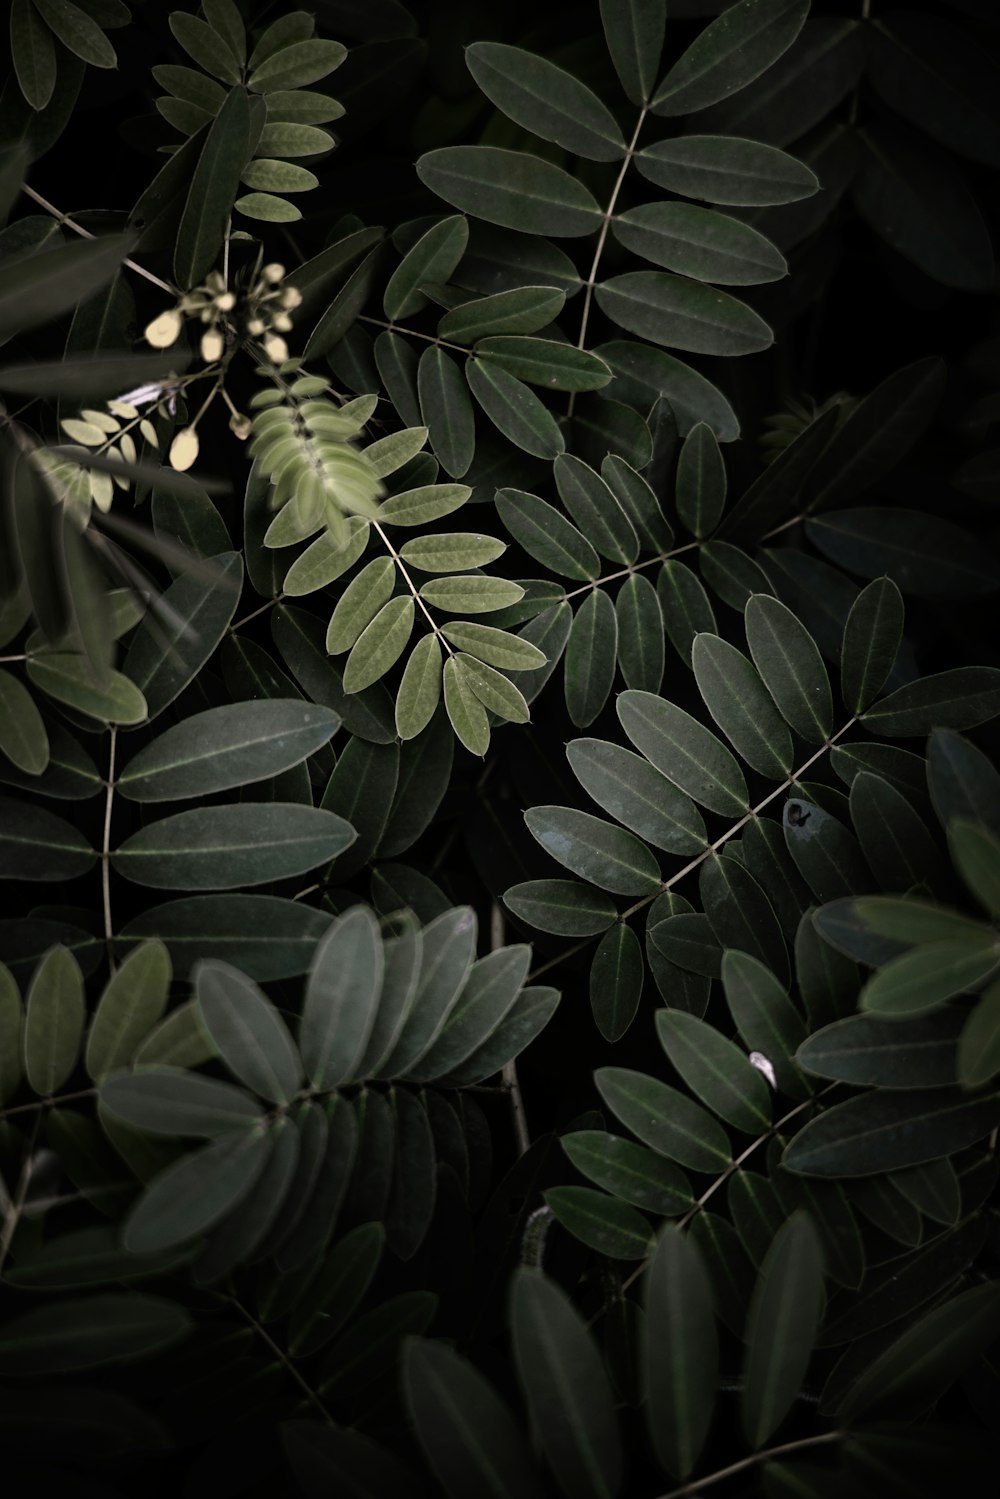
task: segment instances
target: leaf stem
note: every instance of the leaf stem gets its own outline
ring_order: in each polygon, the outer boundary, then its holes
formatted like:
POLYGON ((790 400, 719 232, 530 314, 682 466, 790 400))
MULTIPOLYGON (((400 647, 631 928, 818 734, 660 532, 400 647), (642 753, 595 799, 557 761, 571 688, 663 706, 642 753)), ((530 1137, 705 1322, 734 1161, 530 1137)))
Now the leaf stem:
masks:
POLYGON ((657 1497, 657 1499, 680 1499, 684 1496, 696 1494, 705 1488, 757 1464, 816 1446, 839 1441, 847 1434, 839 1429, 833 1431, 820 1433, 756 1452, 711 1474, 692 1480, 657 1497))
POLYGON ((16 1115, 32 1112, 38 1112, 49 1107, 57 1107, 69 1102, 96 1096, 97 1088, 88 1088, 69 1093, 35 1100, 31 1102, 0 1110, 0 1120, 5 1120, 16 1115))
POLYGON ((273 598, 267 601, 262 605, 228 627, 228 633, 233 633, 269 609, 280 603, 284 596, 280 591, 273 598))
POLYGON ((472 352, 470 347, 456 344, 402 325, 365 315, 360 315, 358 321, 376 326, 391 332, 395 332, 419 339, 444 349, 449 349, 469 357, 472 352))
POLYGON ((23 1210, 34 1166, 34 1151, 41 1120, 40 1114, 35 1117, 25 1157, 21 1169, 17 1188, 13 1200, 4 1215, 3 1224, 0 1230, 0 1273, 1 1273, 16 1232, 23 1210))
MULTIPOLYGON (((98 237, 77 223, 70 217, 59 210, 25 182, 22 186, 21 191, 63 225, 80 236, 89 239, 98 237)), ((179 289, 170 283, 163 280, 129 258, 125 258, 123 263, 143 278, 175 297, 180 295, 179 289)))
POLYGON ((619 570, 609 575, 602 576, 562 595, 562 601, 569 601, 576 597, 620 578, 626 577, 650 567, 655 566, 681 554, 700 547, 704 544, 702 540, 695 540, 680 547, 657 555, 619 570))
POLYGON ((221 1298, 235 1307, 274 1354, 291 1377, 300 1387, 310 1403, 314 1406, 325 1422, 331 1426, 335 1424, 331 1415, 318 1394, 310 1385, 288 1355, 268 1333, 245 1305, 235 1296, 228 1296, 219 1293, 221 1298))
POLYGON ((380 523, 373 519, 371 524, 382 541, 407 585, 416 603, 425 616, 439 642, 449 656, 454 655, 454 650, 443 634, 441 629, 428 609, 399 554, 393 546, 380 523))
MULTIPOLYGON (((523 1097, 521 1092, 515 1059, 510 1059, 502 1067, 502 1080, 510 1100, 512 1119, 518 1154, 523 1155, 529 1150, 531 1143, 523 1097)), ((494 900, 491 905, 490 942, 492 952, 505 946, 505 924, 504 915, 498 901, 494 900)))
POLYGON ((114 794, 117 725, 110 725, 109 763, 106 790, 101 859, 102 863, 102 887, 104 922, 104 929, 108 960, 112 973, 115 969, 113 950, 113 931, 110 889, 110 842, 112 811, 114 794))

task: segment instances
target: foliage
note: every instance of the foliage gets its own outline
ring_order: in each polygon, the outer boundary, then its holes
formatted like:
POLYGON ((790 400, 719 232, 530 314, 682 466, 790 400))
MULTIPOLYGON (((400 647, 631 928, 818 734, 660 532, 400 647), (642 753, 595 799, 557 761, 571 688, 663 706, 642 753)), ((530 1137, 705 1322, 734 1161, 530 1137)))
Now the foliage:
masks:
POLYGON ((735 1495, 987 1494, 1000 1348, 996 1146, 1000 1122, 1000 664, 995 639, 997 350, 991 327, 999 134, 996 16, 978 1, 856 14, 831 0, 622 0, 538 9, 324 0, 304 12, 245 0, 202 0, 198 13, 104 0, 14 0, 0 126, 0 874, 0 1382, 7 1474, 100 1495, 268 1493, 663 1499, 713 1486, 735 1495))

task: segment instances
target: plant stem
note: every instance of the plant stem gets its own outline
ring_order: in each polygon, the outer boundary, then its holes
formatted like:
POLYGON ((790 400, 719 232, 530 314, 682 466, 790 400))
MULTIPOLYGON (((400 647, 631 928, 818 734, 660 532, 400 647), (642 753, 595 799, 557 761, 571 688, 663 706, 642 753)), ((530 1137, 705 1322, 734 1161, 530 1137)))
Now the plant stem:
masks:
POLYGON ((101 859, 102 863, 102 888, 105 938, 110 969, 114 973, 115 965, 112 945, 113 941, 113 930, 110 888, 110 838, 115 779, 115 766, 117 725, 110 725, 109 765, 107 778, 101 859))
POLYGON ((722 1469, 698 1479, 692 1480, 659 1496, 658 1499, 682 1499, 682 1496, 692 1495, 734 1474, 766 1461, 813 1447, 841 1440, 846 1435, 841 1429, 799 1439, 756 1452, 722 1469))
POLYGON ((16 1115, 31 1112, 38 1112, 49 1107, 57 1107, 69 1102, 94 1097, 97 1090, 93 1088, 88 1088, 69 1093, 42 1099, 37 1099, 32 1102, 0 1110, 0 1120, 5 1120, 16 1115))
MULTIPOLYGON (((93 239, 97 237, 93 233, 77 223, 70 217, 64 214, 29 185, 23 183, 21 191, 67 228, 84 238, 93 239)), ((178 288, 160 278, 129 258, 125 258, 123 263, 143 278, 175 297, 181 295, 178 288)))
MULTIPOLYGON (((502 1079, 510 1100, 513 1126, 519 1155, 525 1154, 530 1147, 531 1141, 523 1098, 519 1083, 516 1060, 511 1059, 502 1067, 502 1079)), ((505 924, 503 912, 498 901, 493 900, 491 910, 490 943, 492 951, 497 951, 505 945, 505 924)))
POLYGON ((382 328, 387 331, 398 333, 427 342, 444 349, 449 349, 466 356, 470 355, 472 351, 469 347, 453 343, 402 325, 361 314, 358 321, 382 328))
POLYGON ((38 1114, 35 1119, 14 1198, 4 1215, 3 1225, 0 1231, 0 1272, 1 1274, 23 1210, 34 1166, 34 1150, 42 1115, 38 1114))
POLYGON ((454 654, 453 648, 444 636, 441 629, 428 609, 399 554, 393 546, 380 523, 373 519, 371 525, 382 541, 407 585, 415 602, 425 616, 439 642, 449 656, 454 654))
POLYGON ((561 601, 567 601, 620 578, 626 577, 659 564, 703 545, 703 541, 693 541, 677 548, 657 555, 644 561, 636 563, 605 576, 600 577, 564 594, 561 601))
POLYGON ((236 1308, 274 1354, 291 1377, 299 1386, 309 1401, 327 1424, 334 1425, 333 1419, 317 1392, 313 1390, 289 1356, 269 1334, 243 1303, 236 1296, 221 1296, 226 1301, 236 1308))

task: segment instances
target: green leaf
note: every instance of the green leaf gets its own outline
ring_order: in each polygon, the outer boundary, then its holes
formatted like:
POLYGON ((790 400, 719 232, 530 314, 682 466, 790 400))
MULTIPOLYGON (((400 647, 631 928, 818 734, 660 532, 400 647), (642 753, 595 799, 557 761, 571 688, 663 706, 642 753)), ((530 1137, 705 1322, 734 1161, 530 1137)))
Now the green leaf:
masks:
POLYGON ((103 69, 114 69, 118 65, 115 50, 96 21, 82 8, 68 0, 34 0, 36 7, 58 39, 76 56, 86 63, 103 69))
POLYGON ((76 1065, 82 1042, 85 1016, 83 978, 79 965, 71 952, 62 946, 52 948, 41 961, 32 979, 27 996, 23 1039, 24 1069, 28 1084, 42 1098, 55 1094, 71 1075, 76 1065))
POLYGON ((343 685, 346 693, 360 691, 378 681, 396 662, 408 643, 412 630, 415 606, 412 597, 401 596, 387 602, 362 632, 352 649, 344 670, 343 685))
POLYGON ((652 1234, 648 1221, 632 1207, 606 1194, 584 1186, 563 1186, 548 1189, 544 1194, 546 1206, 550 1208, 556 1219, 575 1239, 609 1259, 625 1261, 643 1259, 649 1252, 652 1234))
POLYGON ((600 389, 608 385, 612 373, 601 358, 593 353, 556 340, 505 334, 480 338, 475 346, 474 353, 489 365, 498 367, 510 375, 551 390, 587 391, 600 389))
POLYGON ((419 590, 420 597, 431 606, 448 613, 482 613, 491 612, 508 607, 522 598, 524 591, 522 587, 505 579, 478 574, 433 578, 422 584, 419 590))
POLYGON ((805 1039, 806 1025, 777 977, 751 953, 729 949, 723 954, 721 972, 728 1007, 741 1038, 749 1050, 760 1054, 772 1065, 778 1090, 783 1094, 797 1098, 806 1098, 811 1090, 796 1064, 796 1050, 805 1039))
POLYGON ((615 377, 609 391, 626 396, 637 391, 640 403, 647 406, 661 396, 666 400, 682 435, 700 420, 707 421, 721 441, 733 441, 740 433, 739 423, 730 403, 716 386, 678 359, 646 343, 616 340, 598 346, 596 351, 612 369, 615 377))
POLYGON ((601 19, 610 56, 627 97, 636 105, 646 105, 653 90, 662 50, 666 7, 663 0, 600 0, 601 19))
POLYGON ((9 968, 4 964, 0 964, 0 1104, 6 1103, 17 1091, 22 1075, 22 1044, 23 1012, 21 998, 17 983, 9 968))
POLYGON ((740 90, 768 69, 793 43, 808 15, 808 0, 739 0, 703 30, 668 72, 653 97, 650 106, 656 114, 671 116, 683 115, 703 109, 740 90))
POLYGON ((529 642, 502 630, 472 622, 453 622, 441 628, 444 638, 478 660, 505 671, 513 670, 530 671, 546 665, 545 653, 529 642))
POLYGON ((626 144, 615 118, 598 97, 576 78, 543 57, 519 48, 492 42, 477 42, 465 50, 466 64, 481 89, 504 115, 539 137, 587 159, 604 162, 619 160, 625 154, 626 144))
POLYGON ((749 806, 748 792, 739 765, 717 738, 677 706, 648 693, 629 690, 620 695, 617 702, 618 715, 628 737, 641 753, 676 786, 702 805, 723 815, 741 817, 749 806))
POLYGON ((720 291, 662 271, 633 271, 617 275, 596 286, 595 296, 599 306, 617 326, 667 347, 720 356, 735 356, 758 352, 770 346, 774 339, 771 329, 749 306, 720 291))
POLYGON ((503 901, 515 915, 541 931, 568 936, 590 936, 606 931, 616 920, 617 910, 613 901, 592 886, 569 880, 549 879, 530 881, 509 887, 504 893, 503 901))
POLYGON ((520 1383, 526 1399, 533 1432, 565 1494, 585 1499, 612 1499, 619 1491, 622 1474, 622 1447, 613 1395, 601 1358, 585 1324, 564 1291, 539 1271, 522 1266, 515 1273, 511 1287, 510 1312, 514 1356, 520 1383))
POLYGON ((317 942, 331 923, 329 914, 289 899, 262 895, 217 895, 180 898, 155 907, 130 920, 118 936, 121 947, 157 936, 168 946, 178 977, 184 978, 198 958, 217 958, 238 963, 242 971, 260 982, 305 973, 317 942))
POLYGON ((585 738, 572 741, 567 747, 567 757, 580 784, 602 809, 648 842, 670 853, 689 856, 699 853, 707 846, 703 820, 688 796, 681 792, 645 759, 622 747, 602 740, 585 738))
POLYGON ((189 1136, 232 1139, 232 1131, 245 1131, 263 1115, 263 1107, 258 1100, 233 1084, 172 1067, 157 1067, 111 1077, 100 1087, 101 1104, 118 1118, 148 1133, 170 1137, 189 1136))
POLYGON ((65 819, 31 802, 2 796, 0 800, 0 878, 49 882, 76 878, 91 868, 98 855, 81 832, 65 819))
POLYGON ((530 965, 531 949, 525 945, 517 944, 494 952, 473 964, 460 992, 450 1007, 430 1047, 410 1069, 408 1075, 419 1082, 431 1081, 449 1074, 470 1058, 493 1036, 516 1003, 530 965))
POLYGON ((589 541, 554 507, 536 496, 517 489, 498 489, 496 497, 497 510, 508 531, 528 554, 561 577, 585 581, 597 578, 601 569, 599 558, 589 541))
POLYGON ((278 1104, 288 1104, 296 1095, 302 1079, 302 1067, 298 1051, 280 1014, 251 980, 229 964, 209 961, 198 963, 192 975, 201 1019, 221 1059, 233 1075, 259 1096, 278 1104))
POLYGON ((480 756, 484 756, 489 745, 490 731, 486 710, 472 688, 471 681, 458 658, 452 655, 445 660, 443 675, 444 699, 448 716, 458 738, 470 753, 480 756))
POLYGON ((705 1021, 679 1010, 657 1010, 655 1019, 658 1038, 671 1063, 694 1094, 718 1116, 736 1128, 750 1134, 765 1133, 771 1125, 771 1109, 767 1083, 738 1047, 705 1021))
POLYGON ((395 563, 388 557, 377 557, 368 563, 354 578, 341 595, 329 623, 326 635, 326 649, 329 654, 339 654, 351 649, 367 627, 391 597, 396 579, 395 563))
POLYGON ((989 828, 1000 836, 1000 774, 981 751, 958 734, 945 729, 935 729, 930 734, 926 766, 926 779, 935 811, 945 828, 953 818, 961 818, 989 828))
POLYGON ((822 743, 828 738, 833 726, 832 698, 826 669, 817 647, 810 634, 792 612, 771 595, 752 595, 746 607, 745 622, 748 642, 756 667, 782 715, 796 733, 809 742, 822 743))
POLYGON ((227 38, 215 29, 205 20, 185 13, 173 12, 169 18, 170 29, 176 39, 194 61, 212 75, 231 85, 241 85, 243 60, 233 50, 227 38))
MULTIPOLYGON (((977 920, 944 906, 914 897, 869 896, 859 898, 852 903, 852 915, 871 932, 892 939, 893 943, 920 944, 947 941, 964 941, 973 946, 990 937, 990 929, 977 920)), ((884 956, 862 959, 879 965, 895 954, 890 953, 884 956)))
POLYGON ((838 1413, 849 1421, 860 1415, 890 1415, 925 1407, 943 1394, 955 1380, 987 1350, 1000 1328, 1000 1296, 993 1281, 964 1290, 926 1313, 862 1370, 838 1402, 838 1413))
POLYGON ((327 744, 340 725, 339 716, 329 709, 285 697, 232 704, 195 713, 162 733, 130 759, 116 780, 117 789, 129 800, 147 802, 180 800, 244 786, 290 769, 327 744))
POLYGON ((466 363, 466 372, 469 387, 480 406, 500 432, 519 448, 537 457, 552 460, 565 450, 565 441, 554 418, 537 396, 527 386, 496 361, 473 358, 466 363))
POLYGON ((335 857, 355 840, 355 829, 331 812, 287 803, 241 803, 230 806, 220 806, 184 811, 148 824, 127 838, 110 856, 115 871, 137 883, 161 889, 220 890, 267 883, 309 871, 335 857))
POLYGON ((34 1375, 63 1373, 150 1358, 188 1336, 194 1329, 194 1321, 184 1308, 164 1298, 137 1292, 110 1293, 62 1300, 21 1313, 8 1322, 0 1338, 0 1371, 34 1375))
POLYGON ((644 966, 641 946, 634 932, 623 922, 618 922, 605 933, 594 954, 591 966, 589 987, 592 1014, 599 1031, 606 1040, 613 1043, 621 1038, 629 1028, 638 1010, 644 982, 644 966))
POLYGON ((938 282, 967 291, 984 291, 991 285, 993 251, 989 233, 976 201, 952 157, 927 141, 926 137, 892 119, 859 132, 863 151, 852 185, 852 197, 861 216, 883 240, 938 282))
POLYGON ((648 928, 648 944, 652 952, 659 954, 678 969, 708 978, 719 977, 722 958, 722 948, 713 932, 706 915, 691 912, 686 902, 685 907, 675 910, 673 914, 651 921, 648 928))
POLYGON ((695 636, 692 651, 692 663, 698 688, 713 719, 743 759, 754 769, 775 780, 783 780, 792 769, 793 759, 791 737, 756 669, 740 651, 714 634, 701 633, 695 636))
POLYGON ((902 635, 904 607, 898 588, 888 577, 871 582, 857 598, 845 625, 841 659, 842 691, 845 704, 852 714, 861 714, 878 695, 891 671, 897 655, 902 635))
POLYGON ((408 1413, 424 1456, 448 1499, 463 1499, 472 1494, 488 1494, 499 1499, 541 1499, 545 1491, 521 1428, 487 1379, 469 1361, 440 1341, 410 1336, 403 1341, 402 1382, 408 1413))
POLYGON ((405 543, 399 550, 399 554, 405 562, 422 571, 433 573, 459 572, 483 566, 495 560, 506 551, 506 544, 481 533, 436 533, 419 537, 405 543))
POLYGON ((554 474, 561 499, 583 533, 589 536, 599 552, 610 560, 626 566, 636 561, 639 553, 639 542, 631 523, 605 481, 592 469, 579 459, 564 453, 557 457, 554 466, 554 474))
POLYGON ((654 1254, 647 1267, 643 1284, 644 1319, 640 1335, 639 1373, 648 1434, 660 1466, 673 1476, 684 1480, 693 1470, 703 1449, 714 1410, 719 1367, 719 1354, 713 1288, 701 1254, 693 1240, 670 1225, 661 1232, 654 1254))
MULTIPOLYGON (((355 323, 368 299, 375 273, 381 262, 382 254, 382 243, 376 243, 338 291, 319 319, 309 336, 305 346, 304 357, 310 360, 328 354, 345 336, 355 323)), ((310 128, 285 126, 285 130, 310 128)), ((281 154, 306 154, 286 152, 281 154)), ((324 132, 312 132, 320 136, 324 132)))
POLYGON ((33 777, 41 776, 49 765, 50 753, 49 739, 44 723, 31 695, 19 680, 7 671, 0 671, 0 750, 14 766, 33 777))
POLYGON ((779 1230, 761 1268, 748 1315, 741 1421, 748 1440, 755 1449, 761 1447, 781 1424, 801 1388, 815 1343, 824 1305, 822 1248, 811 1218, 803 1212, 794 1213, 779 1230))
POLYGON ((954 819, 948 824, 948 839, 954 865, 972 894, 993 919, 1000 918, 1000 840, 988 829, 968 820, 954 819))
POLYGON ((666 190, 712 203, 752 207, 791 203, 817 193, 820 183, 809 167, 784 152, 752 140, 716 135, 684 135, 659 142, 640 151, 634 159, 642 175, 666 190))
POLYGON ((587 188, 563 169, 530 154, 486 146, 468 145, 445 147, 425 153, 416 161, 417 173, 424 185, 455 207, 490 222, 531 234, 576 237, 590 234, 600 228, 601 216, 599 206, 587 188))
POLYGON ((430 633, 421 638, 411 653, 398 690, 395 712, 396 729, 400 738, 405 741, 416 738, 428 725, 440 701, 442 688, 442 655, 437 635, 430 633))
POLYGON ((657 579, 657 591, 667 633, 674 647, 686 664, 690 665, 694 640, 699 632, 716 633, 718 629, 712 607, 703 585, 695 572, 674 557, 664 563, 657 579))
POLYGON ((933 1222, 950 1226, 958 1222, 962 1212, 963 1192, 955 1167, 946 1155, 936 1160, 894 1171, 890 1178, 894 1186, 925 1216, 933 1222))
MULTIPOLYGON (((885 573, 907 593, 936 598, 982 596, 996 591, 1000 584, 1000 567, 972 533, 938 517, 910 509, 867 506, 856 509, 839 510, 806 522, 806 533, 821 552, 843 567, 869 578, 885 573)), ((901 600, 896 611, 902 616, 901 600)))
POLYGON ((32 109, 38 111, 44 110, 52 98, 57 76, 56 54, 52 34, 31 0, 13 0, 10 15, 10 42, 13 65, 18 84, 25 99, 32 109))
POLYGON ((350 1080, 362 1056, 372 1028, 382 984, 384 964, 381 941, 375 916, 367 907, 355 906, 335 921, 317 947, 308 978, 298 1040, 307 1075, 316 1088, 333 1088, 350 1080))
POLYGON ((566 705, 572 722, 578 727, 586 727, 600 714, 606 702, 614 680, 618 647, 617 614, 609 596, 603 589, 595 588, 586 597, 573 618, 565 653, 564 677, 566 705))
POLYGON ((560 1144, 573 1165, 586 1177, 616 1197, 658 1216, 678 1216, 692 1206, 693 1199, 690 1185, 683 1173, 649 1149, 602 1129, 571 1132, 560 1137, 560 1144))
POLYGON ((678 462, 675 484, 675 502, 679 519, 695 537, 702 538, 711 534, 721 517, 725 504, 727 481, 725 465, 716 437, 708 425, 702 422, 692 428, 685 438, 678 462))
POLYGON ((6 257, 0 273, 0 339, 6 341, 17 333, 51 320, 82 302, 111 282, 125 257, 134 246, 134 235, 115 235, 63 243, 6 257))
POLYGON ((852 1015, 814 1032, 798 1047, 797 1060, 809 1073, 854 1085, 887 1088, 916 1089, 950 1085, 955 1081, 956 1049, 962 1016, 949 1012, 925 1018, 884 1020, 870 1015, 852 1015))
POLYGON ((525 813, 525 820, 534 837, 551 856, 580 877, 614 893, 629 895, 651 895, 660 888, 660 873, 653 855, 636 837, 611 823, 575 809, 555 806, 530 807, 525 813))
POLYGON ((347 55, 347 49, 339 42, 310 37, 290 44, 268 54, 258 62, 249 79, 250 87, 266 94, 279 90, 297 89, 322 79, 339 67, 347 55))
POLYGON ((423 486, 395 494, 383 501, 376 518, 383 524, 408 526, 423 525, 452 513, 463 505, 472 492, 468 486, 457 484, 436 484, 423 486))
POLYGON ((394 322, 420 311, 427 303, 420 289, 428 283, 447 283, 466 250, 468 239, 468 223, 464 216, 458 215, 439 221, 424 233, 406 254, 386 285, 383 301, 385 316, 394 322))
POLYGON ((503 674, 473 657, 460 654, 454 658, 456 667, 474 694, 488 711, 507 721, 519 723, 529 722, 530 715, 527 704, 517 687, 503 674))
POLYGON ((243 1203, 267 1169, 272 1135, 264 1130, 230 1132, 193 1153, 186 1154, 153 1179, 135 1205, 125 1223, 123 1236, 125 1247, 136 1253, 158 1252, 188 1242, 216 1226, 243 1203))
POLYGON ((733 285, 752 285, 778 280, 788 274, 785 259, 771 241, 736 218, 690 204, 658 202, 637 207, 615 217, 613 224, 614 236, 627 249, 655 265, 699 281, 733 285))
POLYGON ((665 649, 664 644, 665 630, 661 606, 655 589, 643 575, 634 573, 625 580, 615 600, 615 609, 618 625, 618 660, 622 675, 628 687, 656 693, 661 686, 664 667, 665 649))
POLYGON ((957 1079, 963 1088, 970 1089, 979 1087, 990 1081, 1000 1070, 1000 983, 994 982, 981 996, 965 1020, 959 1039, 957 1057, 957 1079))
POLYGON ((976 942, 967 937, 937 942, 925 942, 911 951, 893 959, 869 979, 860 995, 860 1006, 876 1015, 894 1017, 918 1016, 934 1010, 954 996, 972 991, 993 974, 1000 962, 1000 947, 994 934, 986 930, 976 942))
POLYGON ((85 1057, 86 1070, 94 1082, 101 1083, 110 1074, 130 1063, 137 1049, 163 1015, 167 1005, 172 972, 169 954, 163 943, 154 940, 136 947, 113 974, 102 993, 89 1028, 85 1057))
POLYGON ((487 335, 508 334, 531 334, 547 327, 561 313, 565 300, 565 292, 557 287, 540 285, 518 287, 466 302, 445 313, 438 325, 437 333, 440 338, 453 342, 470 344, 487 335))
POLYGON ((434 345, 426 349, 420 358, 417 377, 421 417, 429 432, 431 446, 446 472, 453 478, 460 478, 466 473, 473 459, 475 447, 475 430, 473 409, 461 371, 455 359, 434 345))
MULTIPOLYGON (((245 166, 241 179, 243 184, 259 191, 237 200, 240 211, 246 214, 252 209, 258 209, 254 217, 269 218, 272 214, 260 210, 271 206, 267 201, 273 193, 307 191, 319 186, 319 179, 310 171, 295 164, 274 159, 258 158, 245 166)), ((290 218, 298 218, 301 212, 292 205, 284 205, 279 198, 274 205, 280 204, 290 218)))
POLYGON ((988 1135, 1000 1120, 1000 1096, 993 1094, 970 1100, 954 1089, 937 1088, 927 1091, 875 1091, 831 1107, 805 1125, 785 1150, 781 1161, 787 1169, 810 1176, 833 1177, 869 1176, 937 1160, 941 1156, 954 1154, 988 1135))
POLYGON ((917 737, 936 729, 965 729, 991 719, 1000 713, 1000 671, 990 667, 967 666, 934 674, 903 686, 877 702, 862 715, 862 721, 875 733, 895 737, 917 737))
POLYGON ((283 604, 276 609, 272 618, 272 633, 283 658, 310 700, 335 711, 353 736, 372 743, 387 744, 395 739, 391 700, 384 688, 378 684, 364 693, 352 696, 343 692, 341 673, 325 657, 323 623, 311 615, 283 604))
POLYGON ((683 1094, 654 1078, 630 1069, 605 1067, 595 1071, 594 1080, 603 1100, 619 1120, 639 1139, 669 1160, 695 1171, 716 1174, 730 1164, 732 1158, 728 1140, 722 1128, 710 1114, 683 1094))
MULTIPOLYGON (((250 115, 247 95, 241 87, 233 88, 209 129, 192 178, 177 234, 173 266, 175 279, 184 290, 201 282, 215 262, 222 245, 248 151, 250 135, 250 115)), ((176 12, 171 18, 171 25, 179 19, 195 21, 193 17, 178 16, 176 12)))
POLYGON ((870 877, 858 842, 839 821, 814 803, 795 799, 786 801, 783 810, 783 824, 786 845, 800 874, 817 898, 822 901, 833 901, 869 884, 870 877))
POLYGON ((647 480, 618 455, 609 453, 601 463, 601 474, 630 520, 640 540, 642 550, 654 553, 669 551, 673 545, 673 531, 663 515, 658 501, 647 480))
POLYGON ((181 576, 162 594, 161 607, 170 610, 170 624, 147 615, 131 640, 122 668, 145 699, 148 717, 156 717, 198 673, 221 640, 235 612, 242 580, 242 560, 231 551, 213 560, 219 569, 212 580, 181 576))

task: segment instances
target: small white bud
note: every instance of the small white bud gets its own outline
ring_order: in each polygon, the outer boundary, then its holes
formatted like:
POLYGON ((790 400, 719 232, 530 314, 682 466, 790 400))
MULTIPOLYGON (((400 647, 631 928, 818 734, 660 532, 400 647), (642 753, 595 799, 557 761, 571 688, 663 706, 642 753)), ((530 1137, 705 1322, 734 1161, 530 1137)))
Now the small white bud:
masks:
POLYGON ((284 279, 286 272, 285 266, 281 263, 273 262, 263 266, 261 274, 265 281, 274 284, 279 282, 284 279))
POLYGON ((235 307, 236 301, 235 295, 231 292, 226 291, 215 298, 215 305, 217 309, 223 312, 231 311, 235 307))
POLYGON ((222 334, 214 329, 202 335, 200 346, 201 357, 207 363, 211 363, 221 359, 224 351, 224 340, 222 334))
POLYGON ((199 451, 199 442, 196 431, 189 427, 183 429, 176 434, 172 442, 169 452, 169 460, 171 467, 178 471, 185 471, 191 467, 197 459, 199 451))
POLYGON ((289 356, 287 345, 284 339, 270 333, 263 340, 263 347, 269 358, 276 364, 280 364, 287 360, 289 356))
POLYGON ((301 292, 296 287, 288 286, 283 289, 280 298, 281 305, 288 310, 292 310, 300 306, 303 300, 301 292))
POLYGON ((181 315, 173 309, 163 313, 149 324, 145 330, 145 338, 154 348, 166 348, 172 345, 180 335, 182 324, 181 315))
POLYGON ((242 413, 234 411, 229 420, 229 429, 241 440, 245 440, 250 436, 252 429, 252 422, 250 418, 242 413))
POLYGON ((272 326, 278 331, 283 333, 291 331, 293 325, 291 319, 284 313, 277 313, 272 320, 272 326))
POLYGON ((265 332, 266 326, 265 321, 257 316, 248 320, 247 326, 247 330, 253 337, 258 337, 265 332))

